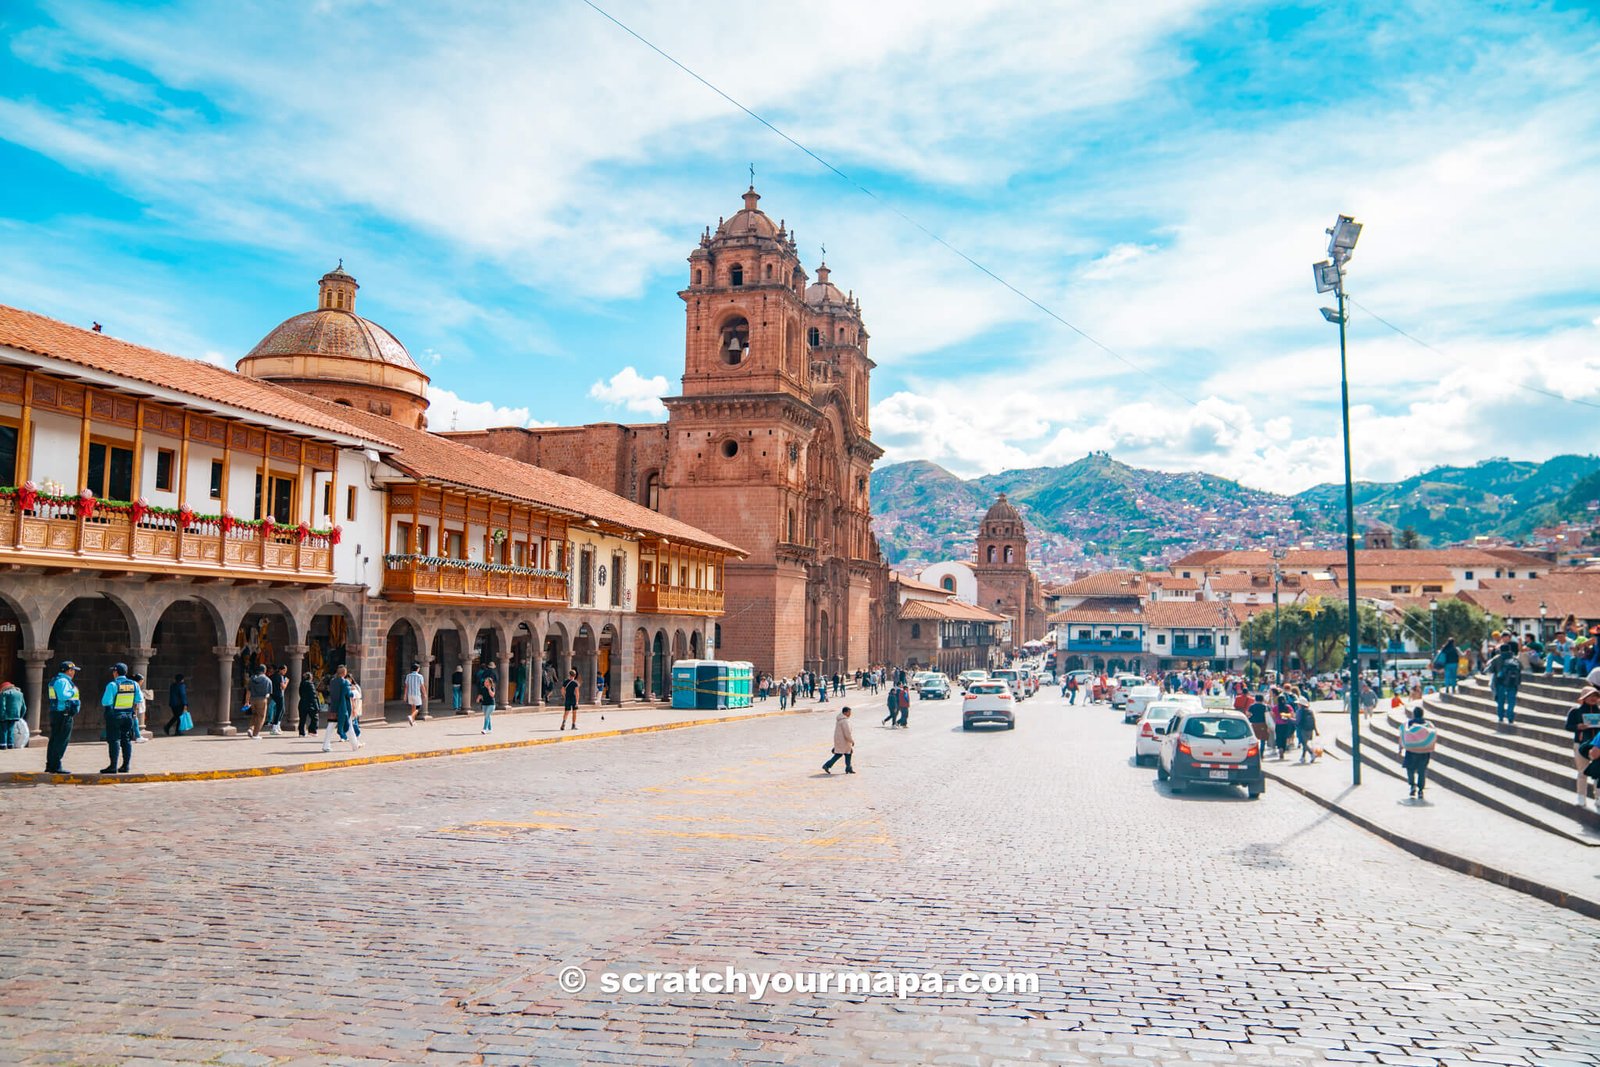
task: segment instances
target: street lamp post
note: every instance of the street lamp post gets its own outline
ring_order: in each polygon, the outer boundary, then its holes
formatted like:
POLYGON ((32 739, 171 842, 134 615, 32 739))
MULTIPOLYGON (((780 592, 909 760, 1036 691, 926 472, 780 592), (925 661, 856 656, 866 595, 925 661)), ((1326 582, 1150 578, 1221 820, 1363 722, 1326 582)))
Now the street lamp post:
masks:
POLYGON ((1314 265, 1317 292, 1336 292, 1338 309, 1320 309, 1325 319, 1338 325, 1339 331, 1346 518, 1346 556, 1348 583, 1348 609, 1347 688, 1349 701, 1352 784, 1359 787, 1361 780, 1359 697, 1356 681, 1357 673, 1359 632, 1349 411, 1349 395, 1346 350, 1347 309, 1344 282, 1344 268, 1352 254, 1363 227, 1351 217, 1340 214, 1333 227, 1325 231, 1329 234, 1328 259, 1314 265))
POLYGON ((1547 604, 1541 600, 1539 607, 1539 624, 1538 639, 1541 649, 1546 642, 1546 620, 1548 611, 1547 604))
POLYGON ((1274 631, 1277 647, 1277 682, 1280 687, 1284 684, 1284 644, 1279 607, 1280 587, 1282 573, 1280 565, 1277 559, 1280 550, 1274 550, 1273 574, 1274 588, 1273 597, 1274 615, 1273 619, 1274 631))
POLYGON ((1438 598, 1430 598, 1429 604, 1430 620, 1430 677, 1437 681, 1434 665, 1437 659, 1438 653, 1437 628, 1437 614, 1439 607, 1438 598))

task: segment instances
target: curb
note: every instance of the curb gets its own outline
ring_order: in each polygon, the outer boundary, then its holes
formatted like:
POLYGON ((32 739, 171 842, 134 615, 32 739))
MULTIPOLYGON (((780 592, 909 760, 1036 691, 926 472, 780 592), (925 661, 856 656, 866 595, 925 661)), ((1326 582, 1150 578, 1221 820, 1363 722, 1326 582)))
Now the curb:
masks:
POLYGON ((1600 918, 1600 903, 1536 881, 1521 875, 1514 874, 1412 839, 1378 824, 1278 774, 1268 771, 1266 775, 1276 782, 1411 854, 1430 863, 1531 896, 1553 905, 1592 918, 1600 918))
POLYGON ((559 743, 576 742, 805 714, 815 709, 791 708, 743 715, 690 720, 500 743, 358 757, 344 760, 319 760, 295 764, 188 772, 131 773, 123 775, 28 772, 0 772, 0 785, 48 784, 90 786, 231 780, 326 771, 416 760, 504 751, 559 743))

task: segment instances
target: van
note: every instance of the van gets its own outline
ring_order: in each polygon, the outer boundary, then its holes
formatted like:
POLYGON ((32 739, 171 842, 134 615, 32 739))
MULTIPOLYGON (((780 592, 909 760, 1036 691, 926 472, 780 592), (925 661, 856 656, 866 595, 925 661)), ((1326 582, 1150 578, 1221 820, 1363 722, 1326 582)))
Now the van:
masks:
POLYGON ((1025 699, 1028 692, 1022 671, 1015 668, 1003 668, 990 671, 990 678, 1006 682, 1017 701, 1025 699))

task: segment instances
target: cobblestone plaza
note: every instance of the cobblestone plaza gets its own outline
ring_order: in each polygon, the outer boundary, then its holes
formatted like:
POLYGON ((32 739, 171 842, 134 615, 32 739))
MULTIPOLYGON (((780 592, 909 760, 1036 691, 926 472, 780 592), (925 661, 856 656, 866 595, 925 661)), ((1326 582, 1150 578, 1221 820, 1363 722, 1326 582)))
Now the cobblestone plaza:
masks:
POLYGON ((1017 731, 963 734, 956 703, 917 702, 907 732, 878 728, 881 709, 857 705, 857 775, 821 775, 837 703, 808 714, 496 753, 256 780, 9 790, 0 1038, 8 1063, 780 1063, 817 1064, 1189 1063, 1594 1064, 1600 1047, 1592 1027, 1598 922, 1413 858, 1280 787, 1253 803, 1232 792, 1169 794, 1130 761, 1131 735, 1105 706, 1072 708, 1044 693, 1023 706, 1017 731), (1037 976, 1031 994, 735 996, 601 992, 603 976, 691 969, 757 972, 1005 972, 1037 976), (587 972, 586 990, 564 994, 556 975, 572 965, 587 972))

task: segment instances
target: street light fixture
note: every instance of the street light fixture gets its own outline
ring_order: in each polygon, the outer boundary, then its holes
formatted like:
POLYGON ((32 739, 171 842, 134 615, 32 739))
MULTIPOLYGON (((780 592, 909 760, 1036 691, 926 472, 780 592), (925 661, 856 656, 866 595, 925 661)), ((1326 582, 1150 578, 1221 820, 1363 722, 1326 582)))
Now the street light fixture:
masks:
POLYGON ((1548 610, 1547 605, 1542 599, 1539 605, 1539 613, 1540 619, 1538 635, 1538 639, 1541 645, 1546 641, 1546 635, 1545 624, 1548 610))
POLYGON ((1346 554, 1348 593, 1348 633, 1346 686, 1349 702, 1352 785, 1360 786, 1361 780, 1360 728, 1358 679, 1359 647, 1359 629, 1349 411, 1349 395, 1346 350, 1346 330, 1348 321, 1344 280, 1344 269, 1353 251, 1363 227, 1350 216, 1340 214, 1333 227, 1326 231, 1329 236, 1328 259, 1313 265, 1317 292, 1335 292, 1337 299, 1337 309, 1322 309, 1323 317, 1339 327, 1341 386, 1341 410, 1343 430, 1346 519, 1346 554))

